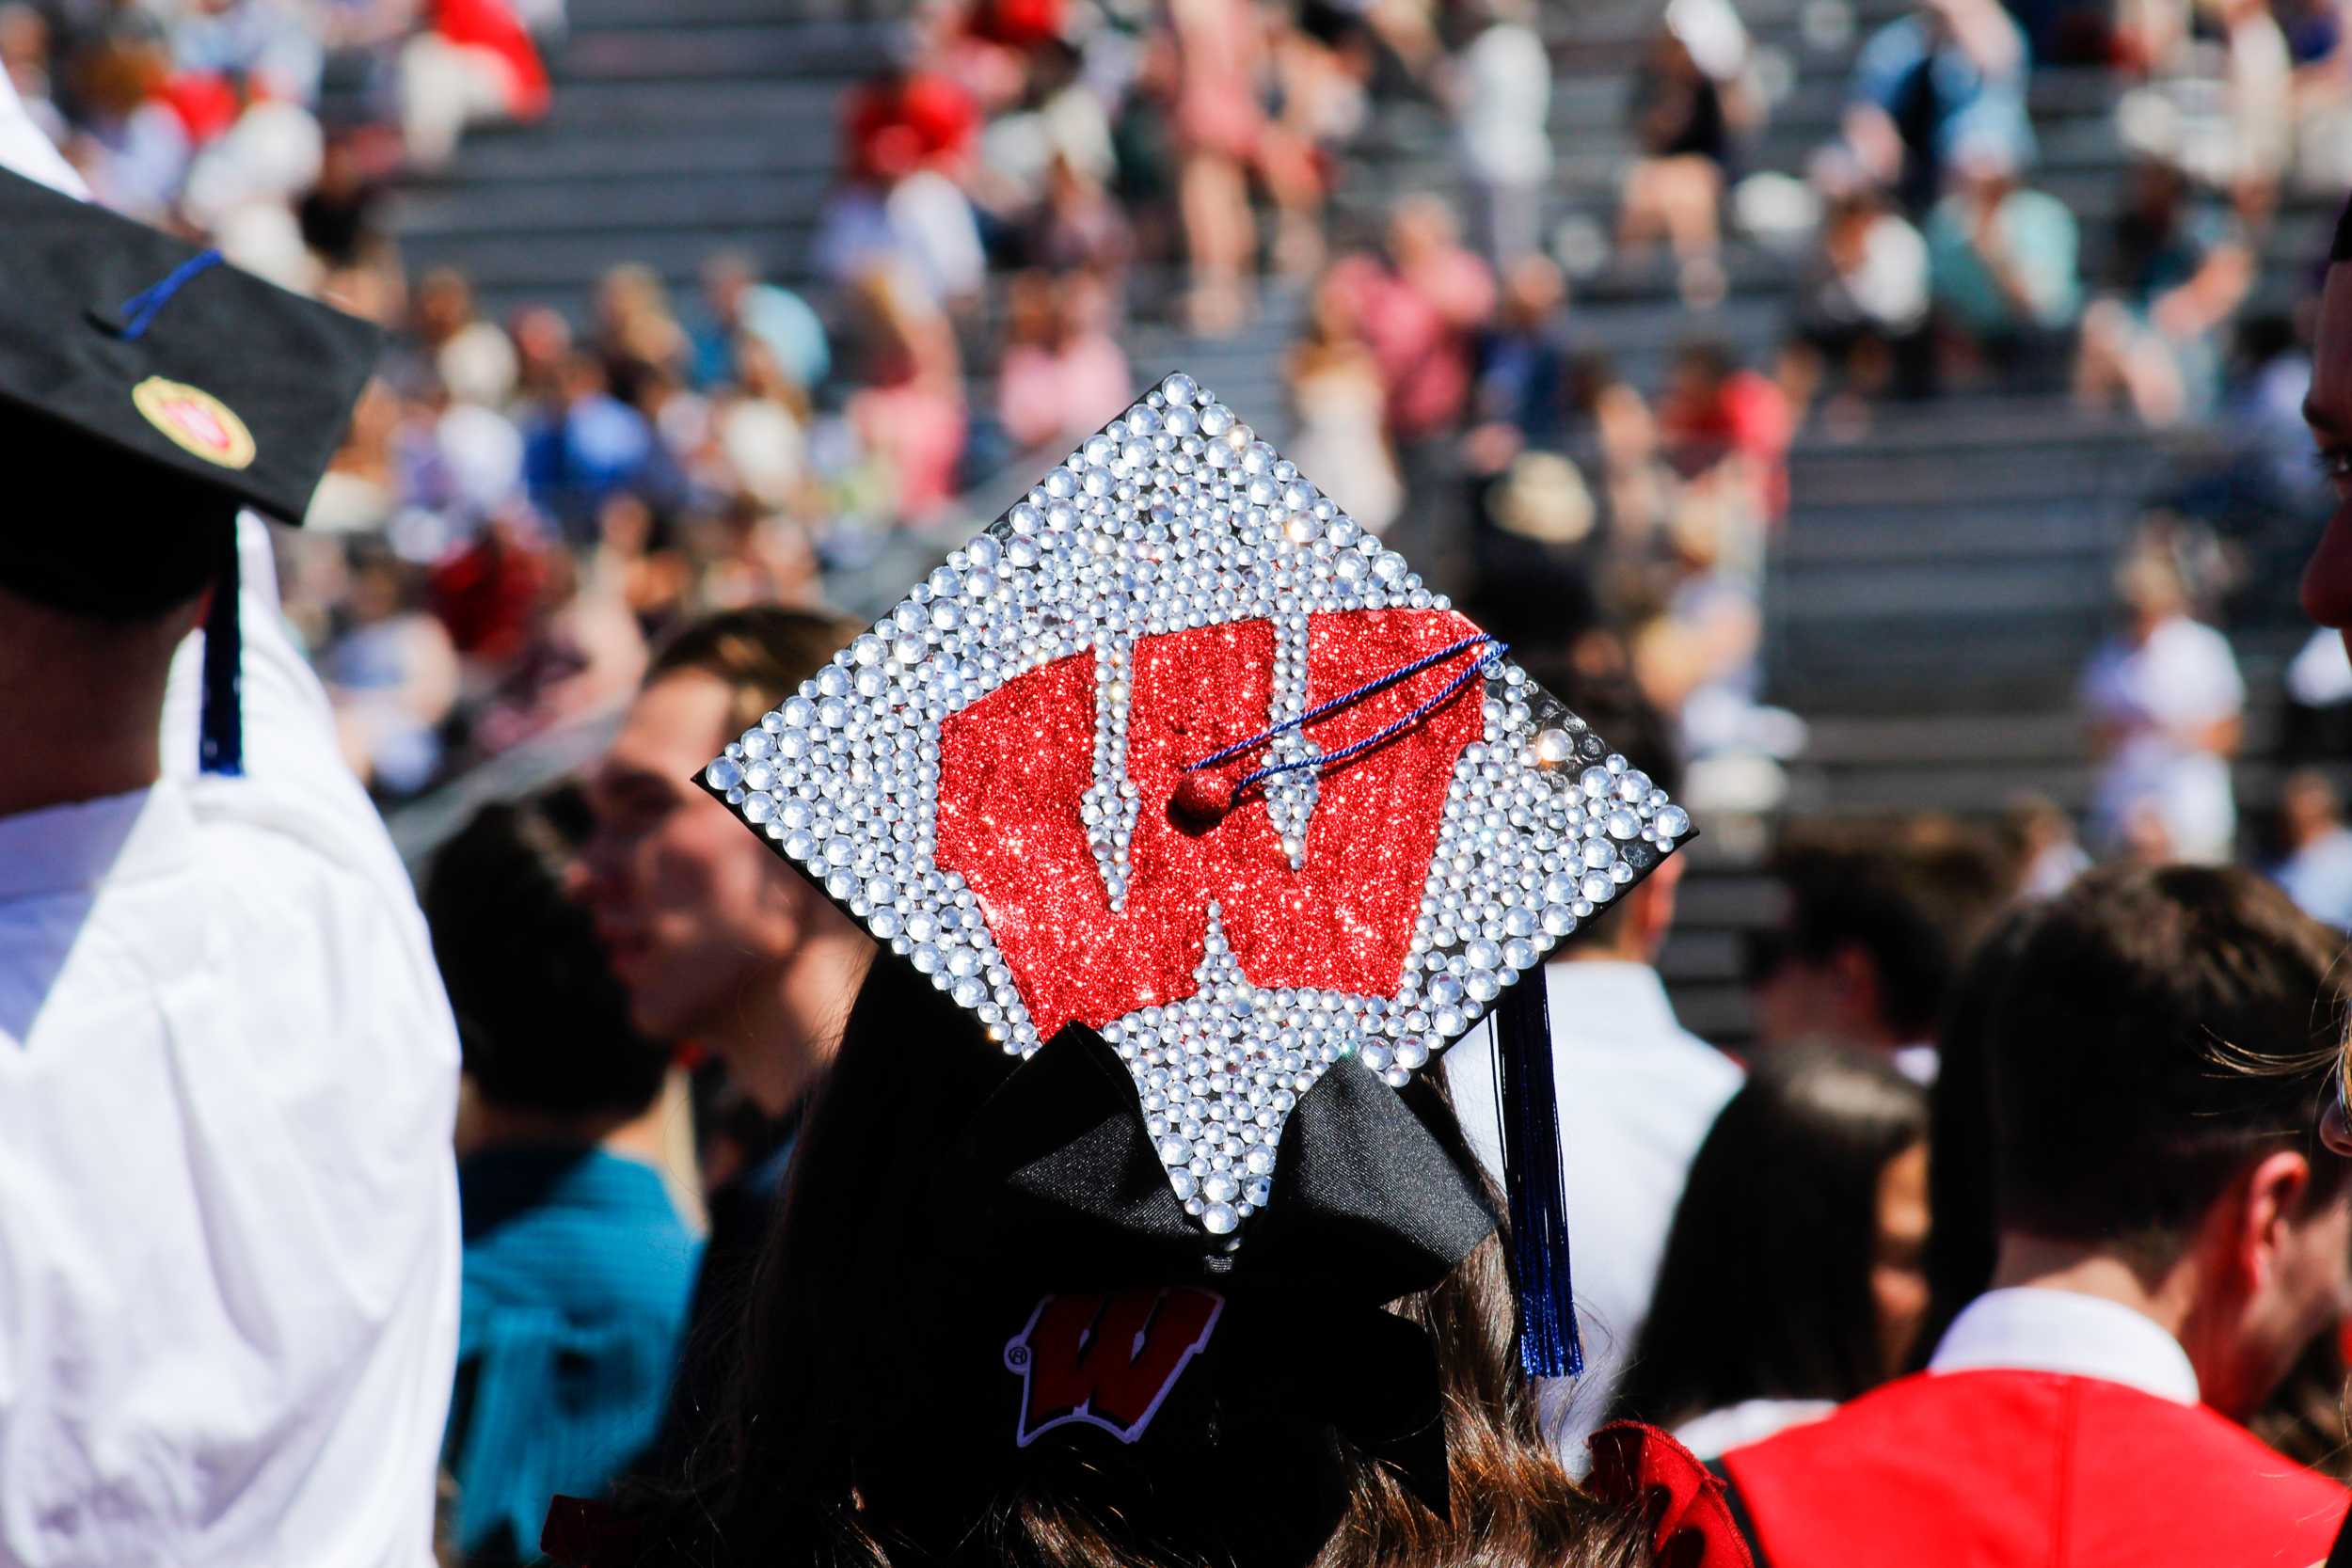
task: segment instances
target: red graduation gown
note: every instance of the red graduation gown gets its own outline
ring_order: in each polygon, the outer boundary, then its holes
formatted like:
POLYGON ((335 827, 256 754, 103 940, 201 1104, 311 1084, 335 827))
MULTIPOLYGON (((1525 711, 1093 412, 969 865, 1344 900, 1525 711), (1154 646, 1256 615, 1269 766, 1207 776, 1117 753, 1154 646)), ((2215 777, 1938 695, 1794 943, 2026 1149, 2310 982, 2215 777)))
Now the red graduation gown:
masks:
POLYGON ((1723 1463, 1745 1505, 1769 1568, 1842 1568, 1853 1564, 1897 1564, 1915 1568, 2310 1568, 2324 1559, 2348 1507, 2345 1490, 2284 1458, 2210 1408, 2181 1404, 2106 1380, 2026 1370, 1984 1370, 1915 1375, 1870 1393, 1824 1420, 1730 1452, 1723 1463))

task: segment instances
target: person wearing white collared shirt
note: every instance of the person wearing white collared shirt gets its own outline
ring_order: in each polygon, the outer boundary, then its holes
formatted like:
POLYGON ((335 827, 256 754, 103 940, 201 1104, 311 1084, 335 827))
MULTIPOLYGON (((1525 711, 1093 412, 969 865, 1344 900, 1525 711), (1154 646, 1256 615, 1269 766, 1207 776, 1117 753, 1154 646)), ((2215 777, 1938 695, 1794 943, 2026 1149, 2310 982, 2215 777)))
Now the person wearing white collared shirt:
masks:
MULTIPOLYGON (((248 515, 239 525, 244 774, 196 772, 204 639, 182 634, 199 615, 200 583, 175 607, 104 620, 0 579, 0 1568, 428 1568, 436 1479, 457 1334, 459 1235, 452 1138, 458 1069, 456 1033, 407 877, 367 796, 342 762, 326 697, 282 626, 265 530, 248 515)), ((103 574, 133 575, 113 532, 107 472, 40 474, 43 498, 85 493, 83 514, 23 507, 7 527, 75 531, 8 558, 10 570, 46 547, 103 574)), ((75 197, 79 182, 28 125, 0 74, 0 162, 75 197)), ((151 530, 214 529, 225 553, 233 500, 146 518, 151 530)), ((20 455, 40 448, 13 409, 3 431, 20 455)))
POLYGON ((422 1568, 431 1562, 435 1475, 456 1346, 459 1236, 452 1149, 459 1052, 453 1025, 406 875, 365 794, 342 763, 324 694, 278 622, 266 536, 245 520, 245 778, 193 777, 176 765, 195 756, 200 638, 181 652, 166 699, 162 779, 103 798, 0 816, 0 1563, 14 1568, 88 1563, 422 1568))
MULTIPOLYGON (((1564 1462, 1581 1467, 1585 1438, 1600 1424, 1645 1317, 1667 1234, 1694 1154, 1743 1075, 1734 1061, 1679 1025, 1654 963, 1671 925, 1684 856, 1668 857, 1543 974, 1552 1035, 1564 1183, 1579 1332, 1585 1359, 1581 1377, 1549 1383, 1542 1392, 1546 1427, 1564 1462)), ((1499 1180, 1502 1167, 1492 1053, 1484 1025, 1449 1053, 1443 1065, 1470 1147, 1499 1180)), ((1596 729, 1629 746, 1618 729, 1596 719, 1596 729)))
POLYGON ((2352 1169, 2312 1139, 2332 1075, 2310 1062, 2310 1038, 2343 1037, 2347 995, 2334 973, 2339 939, 2244 869, 2113 867, 2090 873, 2032 916, 1983 1010, 1998 1243, 1993 1288, 1954 1318, 1923 1372, 1879 1388, 1820 1420, 1726 1452, 1720 1464, 1765 1562, 1785 1568, 1899 1561, 1913 1568, 2205 1568, 2213 1564, 2305 1565, 2324 1553, 2347 1512, 2344 1489, 2265 1447, 2242 1426, 2352 1291, 2352 1169))

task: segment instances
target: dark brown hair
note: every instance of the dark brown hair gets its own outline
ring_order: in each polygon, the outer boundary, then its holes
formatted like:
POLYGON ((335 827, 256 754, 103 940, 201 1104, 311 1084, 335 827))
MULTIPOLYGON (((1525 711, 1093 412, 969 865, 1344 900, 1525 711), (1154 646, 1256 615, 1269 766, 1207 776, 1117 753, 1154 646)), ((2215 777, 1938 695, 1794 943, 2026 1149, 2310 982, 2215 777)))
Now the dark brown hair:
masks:
POLYGON ((2001 971, 1985 1022, 1995 1211, 2000 1229, 2067 1241, 2121 1243, 2142 1263, 2160 1266, 2249 1164, 2275 1149, 2298 1149, 2312 1161, 2312 1201, 2339 1191, 2351 1165, 2319 1147, 2316 1129, 2345 1025, 2345 991, 2332 972, 2340 940, 2267 881, 2243 869, 2114 867, 2089 874, 2042 910, 2001 971))
POLYGON ((1759 938, 1749 961, 1760 980, 1779 959, 1794 956, 1818 964, 1849 946, 1867 954, 1876 973, 1886 1023, 1908 1037, 1924 1039, 1937 1032, 1963 961, 2014 889, 2014 869, 1989 836, 1942 817, 1927 816, 1889 823, 1797 829, 1775 854, 1772 869, 1788 892, 1788 915, 1779 930, 1759 938))
MULTIPOLYGON (((1221 1485, 1106 1459, 1101 1447, 1039 1443, 1008 1473, 974 1445, 1010 1444, 1011 1431, 974 1424, 941 1388, 943 1358, 925 1345, 946 1281, 935 1246, 936 1160, 1009 1064, 971 1021, 899 964, 883 959, 863 988, 833 1074, 811 1113, 778 1226, 760 1265, 732 1408, 691 1465, 689 1490, 649 1513, 650 1562, 912 1568, 951 1563, 1031 1568, 1221 1568, 1233 1563, 1295 1563, 1300 1568, 1628 1568, 1647 1560, 1646 1529, 1636 1517, 1587 1497, 1569 1481, 1542 1436, 1533 1388, 1518 1368, 1511 1294, 1499 1240, 1486 1241, 1438 1288, 1391 1308, 1426 1328, 1438 1354, 1449 1465, 1450 1516, 1439 1517, 1382 1464, 1338 1444, 1345 1498, 1338 1522, 1292 1505, 1294 1452, 1231 1436, 1221 1485), (903 1452, 877 1451, 850 1435, 880 1421, 917 1435, 903 1452)), ((1426 1079, 1410 1094, 1434 1132, 1470 1159, 1443 1090, 1426 1079)), ((1279 1438, 1302 1432, 1278 1412, 1265 1424, 1279 1438)))
POLYGON ((1700 1415, 1754 1399, 1851 1400, 1884 1380, 1870 1278, 1877 1247, 1880 1182, 1890 1161, 1925 1142, 1928 1132, 1927 1094, 1879 1055, 1827 1048, 1789 1047, 1763 1053, 1698 1149, 1669 1233, 1651 1309, 1617 1399, 1615 1415, 1671 1428, 1700 1415))
POLYGON ((734 732, 750 728, 811 677, 865 628, 861 625, 830 612, 775 606, 760 606, 715 613, 685 625, 655 652, 647 671, 644 685, 685 671, 711 675, 734 690, 727 727, 734 732))

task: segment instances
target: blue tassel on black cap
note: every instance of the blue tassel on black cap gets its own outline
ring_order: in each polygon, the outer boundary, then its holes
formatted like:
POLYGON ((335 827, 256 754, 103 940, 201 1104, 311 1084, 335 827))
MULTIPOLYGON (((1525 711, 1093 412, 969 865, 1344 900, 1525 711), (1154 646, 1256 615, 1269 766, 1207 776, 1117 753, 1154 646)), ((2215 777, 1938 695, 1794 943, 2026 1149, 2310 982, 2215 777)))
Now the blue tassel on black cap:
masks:
POLYGON ((1556 1084, 1552 1064, 1546 978, 1540 968, 1506 990, 1495 1014, 1493 1035, 1505 1183, 1510 1213, 1514 1275, 1518 1295, 1521 1360, 1527 1374, 1538 1377, 1574 1376, 1583 1371, 1583 1360, 1576 1320, 1565 1215, 1556 1084))
POLYGON ((244 772, 241 697, 240 692, 241 645, 239 616, 240 579, 235 527, 226 530, 226 560, 215 584, 205 628, 203 677, 199 742, 200 770, 206 774, 239 776, 244 772))

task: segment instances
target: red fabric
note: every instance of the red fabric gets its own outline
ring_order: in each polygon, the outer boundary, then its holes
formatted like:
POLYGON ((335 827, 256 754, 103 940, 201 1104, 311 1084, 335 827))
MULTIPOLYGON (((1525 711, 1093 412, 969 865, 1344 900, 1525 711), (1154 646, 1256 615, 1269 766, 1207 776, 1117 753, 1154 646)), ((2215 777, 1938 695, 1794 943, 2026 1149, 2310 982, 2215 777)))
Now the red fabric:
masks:
POLYGON ((179 119, 191 145, 201 147, 227 132, 239 119, 245 107, 228 80, 215 72, 184 72, 174 73, 161 91, 161 100, 179 119))
POLYGON ((2209 1408, 2183 1406, 2108 1381, 2001 1370, 1915 1375, 1869 1394, 1831 1417, 1727 1454, 1724 1463, 1754 1523, 1763 1556, 1772 1568, 1844 1568, 1851 1564, 1902 1564, 1906 1568, 2309 1568, 2325 1557, 2348 1507, 2345 1490, 2280 1455, 2209 1408))
POLYGON ((450 43, 493 53, 507 68, 509 79, 508 112, 516 119, 532 119, 546 112, 550 97, 549 80, 537 48, 506 0, 436 0, 434 29, 450 43))
MULTIPOLYGON (((1125 907, 1113 914, 1080 813, 1094 778, 1095 657, 1083 653, 1015 678, 941 725, 936 863, 966 878, 1042 1038, 1073 1018, 1098 1027, 1137 1009, 1191 995, 1212 898, 1244 972, 1260 987, 1321 987, 1357 996, 1389 996, 1399 986, 1457 756, 1483 733, 1483 709, 1474 686, 1397 737, 1322 774, 1307 837, 1304 871, 1292 871, 1259 790, 1197 837, 1172 822, 1168 808, 1186 766, 1264 730, 1270 713, 1275 634, 1270 622, 1250 621, 1137 640, 1133 650, 1127 773, 1139 791, 1125 907)), ((1308 701, 1311 706, 1476 634, 1460 615, 1432 610, 1364 610, 1314 616, 1309 632, 1308 701)), ((1311 727, 1311 738, 1327 752, 1375 733, 1435 696, 1467 666, 1468 656, 1424 672, 1311 727)), ((1222 769, 1230 782, 1265 760, 1263 750, 1222 769)))
POLYGON ((1587 1442, 1596 1462, 1587 1484, 1597 1495, 1624 1506, 1641 1505, 1647 1513, 1653 1533, 1652 1547, 1659 1568, 1755 1568, 1725 1499, 1725 1487, 1696 1457, 1666 1433, 1637 1422, 1614 1422, 1597 1431, 1587 1442))
POLYGON ((1066 0, 985 0, 975 8, 970 30, 977 36, 1009 47, 1026 48, 1058 37, 1064 25, 1066 0))
POLYGON ((1724 380, 1714 403, 1702 405, 1670 402, 1661 415, 1661 434, 1673 445, 1708 453, 1734 452, 1749 460, 1760 475, 1761 499, 1770 516, 1783 516, 1789 501, 1786 459, 1794 436, 1794 419, 1785 395, 1774 381, 1755 372, 1741 371, 1724 380))
POLYGON ((520 657, 530 639, 533 615, 547 578, 547 563, 533 551, 493 531, 434 567, 428 578, 428 602, 461 654, 493 663, 505 663, 520 657))

